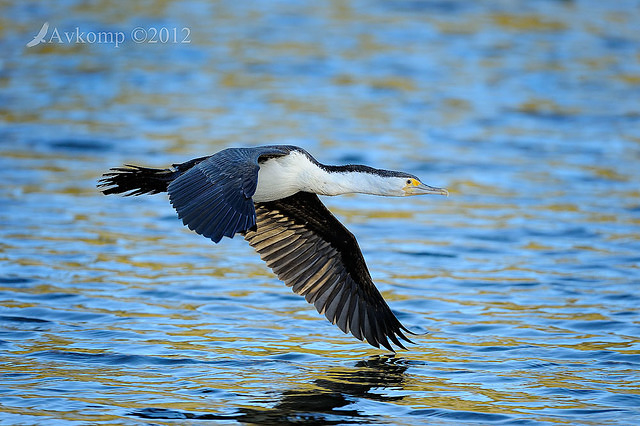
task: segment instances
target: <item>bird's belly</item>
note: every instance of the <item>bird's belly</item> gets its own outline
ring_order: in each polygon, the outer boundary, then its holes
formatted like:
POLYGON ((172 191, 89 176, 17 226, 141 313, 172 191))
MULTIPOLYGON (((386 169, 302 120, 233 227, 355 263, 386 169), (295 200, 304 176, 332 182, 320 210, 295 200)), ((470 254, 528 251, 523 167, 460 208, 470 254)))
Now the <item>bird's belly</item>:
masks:
POLYGON ((254 202, 267 202, 288 197, 300 191, 297 177, 288 166, 278 159, 270 159, 260 165, 256 191, 253 196, 254 202))

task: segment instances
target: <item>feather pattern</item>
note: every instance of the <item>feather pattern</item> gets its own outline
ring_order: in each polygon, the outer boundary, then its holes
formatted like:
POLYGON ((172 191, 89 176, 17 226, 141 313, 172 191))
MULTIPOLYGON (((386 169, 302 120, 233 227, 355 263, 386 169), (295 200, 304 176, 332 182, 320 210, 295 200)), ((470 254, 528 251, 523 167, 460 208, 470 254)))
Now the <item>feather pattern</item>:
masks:
POLYGON ((399 339, 411 342, 402 331, 413 334, 403 326, 390 309, 373 283, 355 237, 332 215, 315 194, 300 192, 287 198, 264 203, 256 203, 256 228, 244 233, 245 238, 278 277, 297 294, 301 295, 321 313, 345 332, 376 347, 382 346, 393 351, 390 341, 398 347, 405 348, 399 339))
POLYGON ((218 243, 223 236, 232 237, 237 233, 245 231, 255 226, 255 211, 252 197, 256 190, 258 178, 259 162, 262 158, 268 158, 286 155, 287 151, 274 146, 260 149, 240 148, 226 149, 197 163, 170 183, 167 188, 170 201, 185 225, 190 229, 218 243))

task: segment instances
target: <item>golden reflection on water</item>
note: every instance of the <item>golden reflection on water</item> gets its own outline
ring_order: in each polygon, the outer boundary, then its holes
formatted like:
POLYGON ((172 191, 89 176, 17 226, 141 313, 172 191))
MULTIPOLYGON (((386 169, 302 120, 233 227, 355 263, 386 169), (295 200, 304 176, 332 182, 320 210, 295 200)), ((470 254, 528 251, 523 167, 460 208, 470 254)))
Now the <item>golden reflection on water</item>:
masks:
POLYGON ((86 45, 43 45, 27 51, 24 46, 44 17, 9 9, 0 19, 0 31, 9 45, 0 76, 7 100, 0 107, 2 152, 0 261, 4 269, 0 286, 2 369, 2 412, 17 424, 55 420, 175 424, 173 418, 280 424, 292 419, 397 424, 516 421, 596 424, 637 419, 639 337, 637 315, 638 242, 637 137, 635 102, 638 87, 636 12, 613 10, 592 14, 583 3, 541 3, 526 11, 470 5, 398 2, 364 8, 347 1, 320 6, 299 5, 282 14, 250 5, 195 2, 192 10, 171 1, 155 1, 151 7, 105 2, 62 5, 45 18, 61 28, 96 21, 106 28, 130 28, 140 19, 189 25, 195 41, 189 46, 122 45, 117 51, 86 45), (275 278, 239 238, 216 246, 183 229, 163 195, 145 199, 103 198, 93 186, 100 173, 125 161, 159 167, 227 147, 278 142, 302 145, 326 163, 354 162, 415 172, 429 183, 449 188, 451 197, 389 200, 358 196, 325 200, 330 208, 358 238, 374 278, 402 322, 418 333, 408 351, 389 357, 341 333, 275 278))

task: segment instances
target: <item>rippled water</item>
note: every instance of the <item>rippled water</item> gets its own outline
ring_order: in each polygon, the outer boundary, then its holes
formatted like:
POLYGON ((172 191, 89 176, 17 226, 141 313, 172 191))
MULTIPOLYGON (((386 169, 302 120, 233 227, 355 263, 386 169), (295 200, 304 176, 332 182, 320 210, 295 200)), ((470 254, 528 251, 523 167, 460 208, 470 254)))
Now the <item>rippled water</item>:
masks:
POLYGON ((296 2, 98 2, 1 2, 0 27, 0 304, 0 424, 231 424, 426 424, 637 424, 640 420, 640 42, 638 1, 508 1, 361 1, 303 4, 296 2), (107 168, 125 163, 164 166, 233 146, 296 143, 327 164, 360 163, 417 174, 428 184, 447 187, 452 196, 399 199, 347 196, 323 200, 357 236, 376 283, 402 321, 420 334, 408 350, 392 356, 344 335, 277 280, 240 237, 217 245, 182 228, 164 195, 138 198, 103 197, 95 189, 96 178, 107 168), (122 31, 128 38, 119 46, 51 40, 52 31, 71 32, 122 31), (134 43, 132 30, 189 28, 191 43, 134 43), (49 22, 48 43, 26 47, 45 22, 49 22))

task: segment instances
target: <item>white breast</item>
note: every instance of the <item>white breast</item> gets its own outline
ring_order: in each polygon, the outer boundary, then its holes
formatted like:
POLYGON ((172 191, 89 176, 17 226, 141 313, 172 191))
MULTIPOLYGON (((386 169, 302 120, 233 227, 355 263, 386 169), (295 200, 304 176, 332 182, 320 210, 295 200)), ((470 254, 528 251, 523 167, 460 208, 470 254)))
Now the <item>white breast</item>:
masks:
POLYGON ((260 164, 257 187, 256 191, 252 199, 256 202, 264 202, 276 200, 290 196, 302 190, 300 175, 301 171, 311 163, 305 155, 294 151, 283 157, 278 157, 270 159, 260 164))
POLYGON ((370 173, 352 172, 328 172, 301 152, 293 151, 288 155, 270 159, 260 164, 257 187, 253 200, 257 202, 266 202, 284 198, 301 191, 330 196, 351 193, 364 193, 382 195, 395 195, 380 191, 388 186, 390 179, 370 173))

